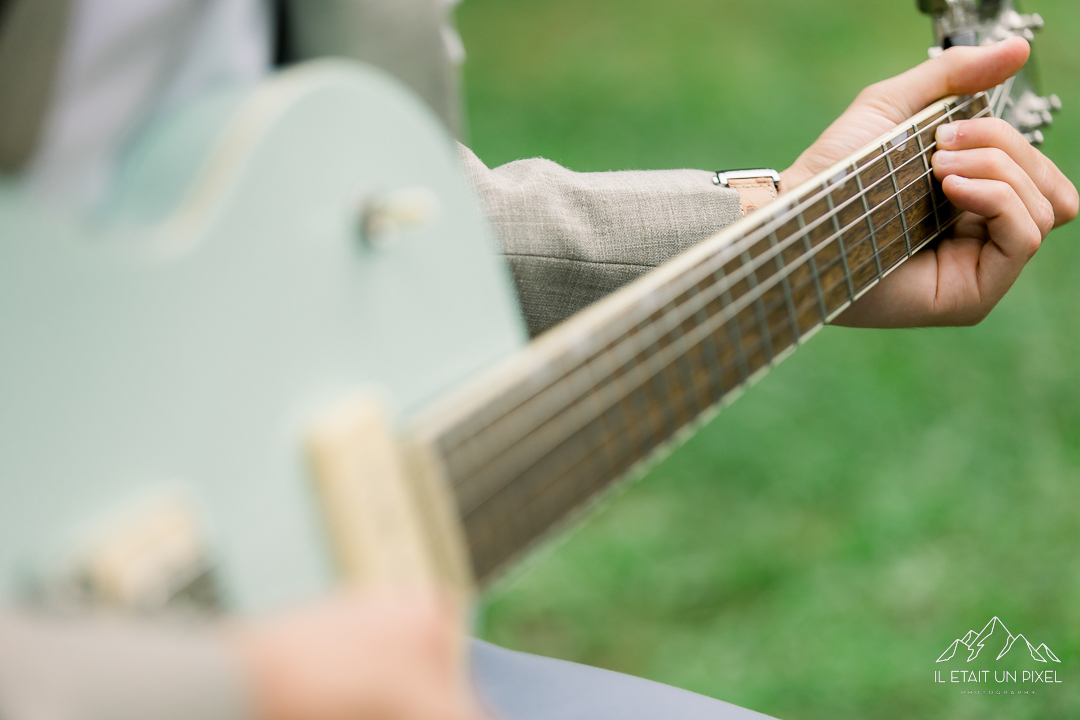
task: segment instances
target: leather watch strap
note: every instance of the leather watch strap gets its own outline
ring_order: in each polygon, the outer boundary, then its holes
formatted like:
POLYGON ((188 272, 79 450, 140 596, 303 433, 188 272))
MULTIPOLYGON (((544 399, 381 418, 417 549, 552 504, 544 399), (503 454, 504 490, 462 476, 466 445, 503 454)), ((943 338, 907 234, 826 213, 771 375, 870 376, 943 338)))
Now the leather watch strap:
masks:
POLYGON ((722 172, 717 172, 712 182, 718 185, 736 190, 740 196, 742 216, 746 216, 776 199, 778 195, 779 177, 775 170, 759 169, 722 172))

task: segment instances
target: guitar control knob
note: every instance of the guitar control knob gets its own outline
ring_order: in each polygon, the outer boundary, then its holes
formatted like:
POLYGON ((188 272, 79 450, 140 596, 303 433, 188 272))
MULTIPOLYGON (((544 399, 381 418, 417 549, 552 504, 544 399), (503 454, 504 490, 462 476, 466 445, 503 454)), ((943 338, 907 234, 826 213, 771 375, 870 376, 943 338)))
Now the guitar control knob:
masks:
POLYGON ((431 224, 440 215, 441 205, 438 196, 428 188, 419 186, 400 189, 375 195, 364 199, 359 203, 357 224, 362 240, 371 248, 384 248, 393 245, 402 231, 421 228, 431 224))
POLYGON ((1048 98, 1049 105, 1049 109, 1054 112, 1059 111, 1062 107, 1062 102, 1059 97, 1055 93, 1048 98))

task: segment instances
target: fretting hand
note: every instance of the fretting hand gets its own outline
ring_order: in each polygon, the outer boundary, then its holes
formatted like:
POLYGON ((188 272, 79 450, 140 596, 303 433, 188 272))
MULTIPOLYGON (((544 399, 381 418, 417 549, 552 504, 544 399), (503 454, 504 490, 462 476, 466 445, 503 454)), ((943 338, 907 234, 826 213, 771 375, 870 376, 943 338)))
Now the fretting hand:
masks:
MULTIPOLYGON (((950 201, 965 212, 950 234, 931 247, 917 253, 836 319, 835 324, 859 327, 907 327, 974 324, 982 320, 1010 288, 1050 231, 1076 218, 1080 200, 1074 186, 1054 164, 1003 120, 983 118, 953 122, 938 129, 932 167, 950 201)), ((1029 56, 1029 44, 1017 38, 984 48, 956 47, 898 76, 866 88, 844 114, 782 174, 781 191, 789 189, 838 162, 940 98, 956 94, 972 94, 996 86, 1022 68, 1029 56)))

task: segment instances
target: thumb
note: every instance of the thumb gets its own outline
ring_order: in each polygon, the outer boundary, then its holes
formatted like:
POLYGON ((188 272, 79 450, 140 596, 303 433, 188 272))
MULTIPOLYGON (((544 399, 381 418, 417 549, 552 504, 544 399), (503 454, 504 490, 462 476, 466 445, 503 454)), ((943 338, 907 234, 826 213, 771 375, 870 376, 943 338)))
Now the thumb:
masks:
POLYGON ((997 86, 1018 72, 1028 60, 1030 47, 1025 39, 1016 37, 989 46, 981 47, 956 46, 900 75, 868 87, 859 99, 874 106, 897 123, 907 119, 937 100, 950 95, 969 95, 997 86))

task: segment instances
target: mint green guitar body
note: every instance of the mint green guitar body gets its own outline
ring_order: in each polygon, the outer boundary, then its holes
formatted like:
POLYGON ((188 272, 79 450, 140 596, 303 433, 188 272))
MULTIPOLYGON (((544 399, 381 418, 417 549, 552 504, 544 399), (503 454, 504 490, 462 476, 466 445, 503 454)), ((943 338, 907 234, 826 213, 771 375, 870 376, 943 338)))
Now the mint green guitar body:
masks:
POLYGON ((191 498, 213 551, 226 608, 246 612, 270 609, 321 594, 335 582, 329 548, 313 494, 304 451, 304 433, 313 415, 353 393, 376 389, 402 417, 523 345, 526 339, 507 271, 460 170, 454 144, 432 115, 402 88, 377 72, 345 62, 324 62, 292 70, 253 89, 210 98, 150 128, 130 151, 107 211, 91 220, 64 217, 30 198, 17 183, 0 187, 0 603, 18 602, 66 559, 83 534, 139 497, 165 490, 191 498), (426 219, 382 232, 379 243, 364 243, 360 207, 401 190, 424 198, 426 219))

